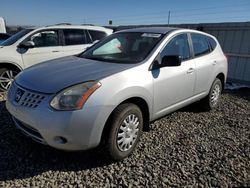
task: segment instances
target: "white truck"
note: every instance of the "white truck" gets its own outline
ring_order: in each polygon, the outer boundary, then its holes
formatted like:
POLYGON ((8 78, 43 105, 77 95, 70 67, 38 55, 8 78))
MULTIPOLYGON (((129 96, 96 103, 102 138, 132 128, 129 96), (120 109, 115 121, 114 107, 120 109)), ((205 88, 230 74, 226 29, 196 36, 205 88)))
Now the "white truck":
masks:
POLYGON ((6 33, 6 30, 5 21, 3 17, 0 17, 0 33, 6 33))

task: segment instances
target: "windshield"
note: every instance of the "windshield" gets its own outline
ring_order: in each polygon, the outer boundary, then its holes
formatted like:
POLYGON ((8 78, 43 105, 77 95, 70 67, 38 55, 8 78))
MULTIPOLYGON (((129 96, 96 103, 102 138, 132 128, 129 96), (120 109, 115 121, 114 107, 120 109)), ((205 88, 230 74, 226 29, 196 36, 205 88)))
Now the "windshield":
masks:
POLYGON ((79 56, 84 58, 97 60, 109 62, 120 63, 137 63, 143 61, 162 38, 162 34, 154 33, 129 32, 123 32, 121 33, 117 33, 110 36, 98 43, 88 50, 84 52, 79 56))
POLYGON ((9 46, 13 44, 25 35, 33 30, 34 29, 25 29, 15 34, 6 40, 0 45, 2 46, 9 46))

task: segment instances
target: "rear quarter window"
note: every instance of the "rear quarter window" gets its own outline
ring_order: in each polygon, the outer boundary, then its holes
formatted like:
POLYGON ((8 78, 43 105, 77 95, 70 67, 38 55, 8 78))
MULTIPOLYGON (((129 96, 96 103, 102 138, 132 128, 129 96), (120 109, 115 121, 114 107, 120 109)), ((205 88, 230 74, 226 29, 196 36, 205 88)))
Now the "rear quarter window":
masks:
POLYGON ((212 50, 214 50, 216 48, 217 44, 217 43, 213 38, 209 37, 208 36, 208 41, 212 50))
POLYGON ((88 30, 90 35, 93 42, 99 40, 100 40, 106 37, 107 35, 105 32, 92 30, 88 30))

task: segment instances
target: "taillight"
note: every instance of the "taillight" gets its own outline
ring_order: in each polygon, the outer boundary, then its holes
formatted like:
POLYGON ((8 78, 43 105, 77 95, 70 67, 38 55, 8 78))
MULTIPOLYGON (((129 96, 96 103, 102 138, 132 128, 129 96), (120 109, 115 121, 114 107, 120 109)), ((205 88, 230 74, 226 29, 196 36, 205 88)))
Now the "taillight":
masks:
POLYGON ((228 60, 228 55, 224 53, 225 58, 226 56, 227 62, 228 60))

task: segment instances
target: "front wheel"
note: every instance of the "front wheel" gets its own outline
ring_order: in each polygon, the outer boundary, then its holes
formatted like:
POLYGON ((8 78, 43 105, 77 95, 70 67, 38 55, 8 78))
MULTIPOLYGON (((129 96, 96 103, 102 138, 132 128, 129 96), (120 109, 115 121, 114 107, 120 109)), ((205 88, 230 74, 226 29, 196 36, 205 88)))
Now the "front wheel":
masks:
POLYGON ((142 113, 139 107, 133 104, 126 103, 128 104, 122 104, 118 106, 112 114, 110 124, 107 126, 111 126, 110 129, 109 133, 107 135, 107 140, 106 151, 110 157, 114 160, 120 160, 125 158, 131 154, 134 150, 139 140, 140 135, 141 135, 143 124, 143 118, 142 113))
POLYGON ((13 69, 7 68, 0 68, 0 91, 5 92, 8 90, 11 84, 15 77, 18 73, 19 71, 13 69))
POLYGON ((217 107, 221 94, 222 90, 222 84, 220 80, 221 79, 216 78, 213 83, 209 93, 207 97, 202 100, 202 104, 204 109, 207 110, 211 110, 217 107))

